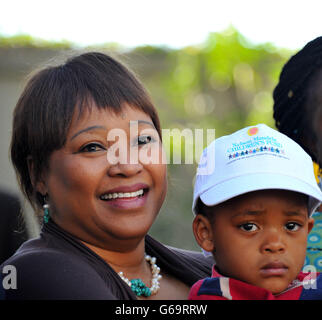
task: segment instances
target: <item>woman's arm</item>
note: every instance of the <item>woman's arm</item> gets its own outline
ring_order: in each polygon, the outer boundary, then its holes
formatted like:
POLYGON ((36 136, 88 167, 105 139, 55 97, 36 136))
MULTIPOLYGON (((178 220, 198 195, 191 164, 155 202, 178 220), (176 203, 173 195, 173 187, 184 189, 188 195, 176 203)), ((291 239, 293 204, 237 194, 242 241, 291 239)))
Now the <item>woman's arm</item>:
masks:
POLYGON ((83 299, 90 300, 112 300, 116 299, 99 275, 84 261, 73 255, 69 255, 53 250, 48 250, 44 252, 26 252, 23 254, 14 256, 5 262, 0 268, 2 280, 0 285, 6 284, 5 277, 9 275, 2 272, 6 265, 14 266, 17 275, 16 284, 16 289, 11 288, 4 290, 5 300, 79 300, 83 299))

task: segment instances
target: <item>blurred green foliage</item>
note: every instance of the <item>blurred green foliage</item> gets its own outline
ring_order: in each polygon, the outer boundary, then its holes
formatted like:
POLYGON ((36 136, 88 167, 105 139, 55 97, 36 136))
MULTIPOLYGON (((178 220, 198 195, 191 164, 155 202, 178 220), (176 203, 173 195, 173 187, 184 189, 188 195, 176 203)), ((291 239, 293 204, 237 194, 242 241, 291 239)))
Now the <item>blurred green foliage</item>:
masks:
POLYGON ((49 49, 47 48, 60 49, 68 49, 72 47, 72 43, 66 40, 67 41, 61 41, 57 42, 49 41, 33 37, 29 35, 25 34, 20 34, 13 36, 9 37, 1 36, 0 34, 0 48, 2 47, 6 48, 10 47, 15 48, 23 48, 27 47, 32 48, 44 48, 49 49))
MULTIPOLYGON (((162 128, 177 128, 181 130, 185 128, 215 128, 217 137, 231 133, 246 126, 262 123, 274 127, 272 112, 273 101, 272 92, 278 80, 279 74, 283 65, 292 53, 290 50, 278 48, 269 43, 257 45, 252 44, 233 27, 219 33, 211 33, 205 43, 199 46, 192 46, 181 49, 175 49, 147 46, 126 50, 115 44, 87 48, 87 50, 102 50, 115 55, 135 71, 150 93, 159 112, 162 128)), ((193 185, 196 164, 184 165, 173 165, 168 165, 169 179, 168 196, 156 222, 151 229, 151 234, 164 243, 170 245, 188 249, 198 249, 193 236, 191 225, 193 219, 191 208, 193 185)), ((41 48, 45 47, 69 49, 74 46, 70 43, 47 43, 24 35, 11 38, 0 37, 0 46, 27 46, 41 48)), ((178 145, 174 145, 174 152, 180 152, 178 145)))

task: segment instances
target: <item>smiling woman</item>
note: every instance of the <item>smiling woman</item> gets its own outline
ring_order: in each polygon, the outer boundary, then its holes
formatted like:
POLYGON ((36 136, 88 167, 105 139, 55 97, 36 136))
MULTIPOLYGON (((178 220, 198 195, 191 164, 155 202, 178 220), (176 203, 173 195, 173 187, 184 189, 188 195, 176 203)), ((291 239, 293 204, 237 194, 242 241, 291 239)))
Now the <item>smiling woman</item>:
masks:
POLYGON ((102 53, 86 53, 70 59, 63 65, 47 68, 34 75, 28 83, 17 104, 14 114, 11 155, 22 190, 37 212, 44 212, 43 227, 40 237, 24 244, 13 257, 6 261, 2 267, 9 264, 15 266, 18 272, 17 289, 5 291, 6 299, 186 299, 191 285, 197 280, 210 274, 212 261, 205 258, 201 254, 167 247, 148 236, 148 231, 156 219, 165 197, 167 188, 167 176, 166 165, 161 161, 163 153, 159 117, 144 88, 130 71, 117 61, 102 53), (148 162, 131 156, 138 153, 159 155, 159 161, 148 162), (111 149, 117 161, 110 161, 111 149))

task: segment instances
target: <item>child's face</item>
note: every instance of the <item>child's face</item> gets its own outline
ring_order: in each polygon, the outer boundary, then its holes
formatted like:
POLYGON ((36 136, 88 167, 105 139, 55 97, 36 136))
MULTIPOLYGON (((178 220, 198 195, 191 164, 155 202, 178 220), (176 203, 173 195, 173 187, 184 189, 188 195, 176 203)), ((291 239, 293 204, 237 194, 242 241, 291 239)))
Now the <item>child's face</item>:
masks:
POLYGON ((194 222, 194 231, 197 241, 205 250, 214 252, 214 256, 218 270, 224 275, 264 288, 275 294, 282 292, 297 276, 303 266, 305 260, 307 236, 314 223, 312 218, 308 218, 307 197, 295 192, 280 190, 266 190, 248 193, 216 206, 209 208, 214 216, 212 223, 204 216, 198 215, 194 222))

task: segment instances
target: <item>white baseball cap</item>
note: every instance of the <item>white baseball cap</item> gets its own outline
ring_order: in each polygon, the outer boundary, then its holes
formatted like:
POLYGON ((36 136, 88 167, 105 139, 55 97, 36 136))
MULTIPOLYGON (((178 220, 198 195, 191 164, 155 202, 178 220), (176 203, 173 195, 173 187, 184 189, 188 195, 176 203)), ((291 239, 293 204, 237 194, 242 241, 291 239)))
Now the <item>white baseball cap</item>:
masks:
POLYGON ((310 217, 322 201, 322 193, 318 186, 315 178, 312 159, 297 143, 285 135, 263 124, 247 127, 229 135, 221 137, 215 140, 204 150, 199 162, 194 189, 192 210, 196 215, 195 208, 199 197, 206 206, 213 206, 240 195, 257 190, 276 189, 295 191, 309 196, 308 210, 310 217))

